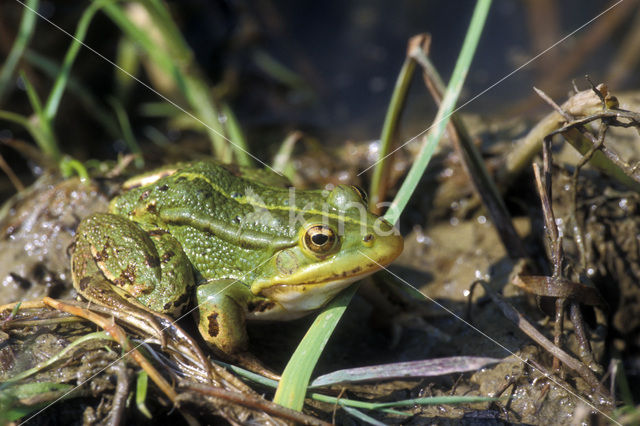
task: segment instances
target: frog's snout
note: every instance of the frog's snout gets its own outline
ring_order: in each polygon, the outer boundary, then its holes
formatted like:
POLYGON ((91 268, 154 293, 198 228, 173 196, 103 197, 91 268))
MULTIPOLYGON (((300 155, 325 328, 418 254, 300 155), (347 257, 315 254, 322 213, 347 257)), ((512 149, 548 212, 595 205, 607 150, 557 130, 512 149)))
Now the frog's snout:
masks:
POLYGON ((361 242, 362 254, 368 257, 381 267, 385 267, 398 257, 402 253, 404 245, 404 240, 397 230, 393 226, 383 219, 380 219, 380 226, 375 226, 368 232, 363 235, 361 242))

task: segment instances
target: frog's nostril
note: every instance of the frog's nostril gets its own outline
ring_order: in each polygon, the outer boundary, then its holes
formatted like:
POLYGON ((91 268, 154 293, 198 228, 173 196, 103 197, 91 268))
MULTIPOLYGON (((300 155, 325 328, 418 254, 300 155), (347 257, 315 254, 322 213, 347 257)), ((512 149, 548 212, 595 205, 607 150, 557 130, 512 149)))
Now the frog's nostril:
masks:
POLYGON ((366 234, 363 238, 363 240, 365 243, 369 243, 373 241, 374 237, 373 234, 366 234))

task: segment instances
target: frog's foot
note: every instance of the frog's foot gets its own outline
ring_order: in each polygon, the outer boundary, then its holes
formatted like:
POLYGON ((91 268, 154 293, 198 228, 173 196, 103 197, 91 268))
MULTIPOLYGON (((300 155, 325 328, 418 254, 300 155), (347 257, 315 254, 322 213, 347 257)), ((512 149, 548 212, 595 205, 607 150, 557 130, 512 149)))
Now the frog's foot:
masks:
POLYGON ((78 284, 78 288, 83 296, 91 302, 104 306, 108 306, 113 309, 126 313, 127 316, 135 318, 144 324, 138 326, 147 332, 149 327, 152 332, 149 333, 156 336, 160 342, 161 346, 165 349, 167 341, 165 331, 166 326, 162 328, 157 317, 162 317, 169 321, 173 321, 168 317, 150 311, 136 301, 134 297, 129 294, 124 292, 120 293, 115 290, 113 285, 108 281, 104 277, 101 273, 95 273, 80 280, 78 284))

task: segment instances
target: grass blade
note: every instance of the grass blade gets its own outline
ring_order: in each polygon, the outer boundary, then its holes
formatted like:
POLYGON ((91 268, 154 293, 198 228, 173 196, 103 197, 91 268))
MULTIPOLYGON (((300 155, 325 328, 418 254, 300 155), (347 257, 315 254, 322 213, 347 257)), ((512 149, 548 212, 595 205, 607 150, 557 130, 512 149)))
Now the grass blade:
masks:
POLYGON ((396 197, 385 215, 385 219, 394 224, 396 223, 418 184, 432 156, 436 146, 443 134, 461 91, 478 43, 492 0, 478 0, 460 53, 443 99, 431 129, 423 145, 417 158, 404 181, 396 197))
POLYGON ((39 0, 27 0, 20 24, 17 36, 7 57, 0 71, 0 99, 2 99, 9 86, 9 81, 13 76, 17 63, 22 56, 35 30, 36 15, 35 10, 37 10, 39 5, 39 0))
POLYGON ((454 373, 473 371, 492 363, 497 363, 501 359, 483 357, 457 356, 416 361, 402 362, 390 364, 362 367, 335 371, 316 378, 309 387, 329 386, 339 384, 360 382, 376 380, 386 380, 404 378, 411 378, 430 377, 454 373))
POLYGON ((342 291, 318 316, 307 332, 285 368, 274 398, 274 402, 289 408, 300 411, 303 405, 307 387, 312 372, 322 351, 345 310, 352 296, 358 289, 359 285, 355 284, 342 291))
POLYGON ((379 213, 379 207, 378 203, 382 200, 382 194, 386 188, 383 187, 384 175, 387 170, 387 156, 391 150, 393 139, 397 130, 400 114, 404 106, 410 85, 414 72, 416 63, 411 57, 407 56, 405 60, 398 76, 385 118, 380 141, 379 160, 375 165, 369 191, 369 207, 372 212, 379 213))
POLYGON ((52 90, 48 98, 44 109, 44 113, 48 120, 52 121, 56 114, 67 84, 72 67, 85 38, 90 24, 96 13, 108 0, 102 0, 91 4, 83 13, 79 21, 75 34, 63 61, 60 73, 59 73, 52 90))

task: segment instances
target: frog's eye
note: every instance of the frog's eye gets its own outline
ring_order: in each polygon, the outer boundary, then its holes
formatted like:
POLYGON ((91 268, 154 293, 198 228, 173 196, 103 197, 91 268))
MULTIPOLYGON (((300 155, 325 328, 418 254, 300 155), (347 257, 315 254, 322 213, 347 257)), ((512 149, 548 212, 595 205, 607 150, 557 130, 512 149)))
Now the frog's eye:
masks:
POLYGON ((360 187, 356 185, 353 185, 351 186, 360 197, 366 205, 367 201, 368 203, 368 198, 366 192, 360 187))
POLYGON ((335 245, 337 240, 335 232, 329 227, 325 225, 312 225, 306 231, 304 237, 304 245, 310 250, 315 253, 328 253, 335 245))

